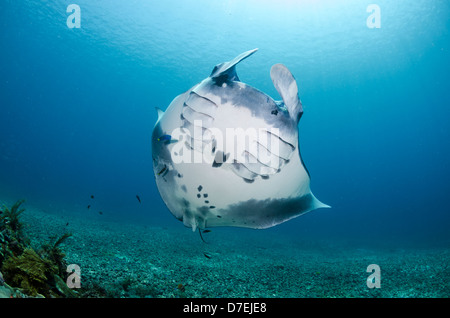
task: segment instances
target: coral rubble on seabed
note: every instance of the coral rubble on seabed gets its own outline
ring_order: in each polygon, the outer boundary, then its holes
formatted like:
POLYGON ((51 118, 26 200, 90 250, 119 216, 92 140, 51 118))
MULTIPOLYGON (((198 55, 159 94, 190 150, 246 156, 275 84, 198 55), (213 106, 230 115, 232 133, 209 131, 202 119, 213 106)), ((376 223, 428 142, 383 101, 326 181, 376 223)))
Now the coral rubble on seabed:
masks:
MULTIPOLYGON (((105 219, 105 215, 83 214, 75 209, 66 213, 52 211, 46 212, 29 207, 21 216, 27 226, 24 230, 32 238, 31 246, 36 252, 42 248, 42 242, 48 241, 48 233, 54 233, 61 237, 68 229, 74 238, 64 247, 66 264, 78 264, 81 270, 81 288, 75 290, 80 297, 296 297, 450 297, 448 283, 450 276, 448 269, 450 262, 450 250, 446 248, 383 248, 353 247, 340 242, 323 242, 300 240, 278 234, 268 238, 268 231, 250 231, 239 229, 216 229, 205 235, 206 244, 191 231, 180 226, 165 228, 154 226, 148 221, 135 224, 122 220, 105 219), (378 264, 381 269, 381 288, 369 289, 366 283, 370 274, 366 271, 368 264, 378 264)), ((51 281, 54 293, 64 294, 56 288, 56 283, 51 281)), ((54 246, 57 239, 43 245, 54 246)), ((4 276, 10 286, 13 282, 4 276)))

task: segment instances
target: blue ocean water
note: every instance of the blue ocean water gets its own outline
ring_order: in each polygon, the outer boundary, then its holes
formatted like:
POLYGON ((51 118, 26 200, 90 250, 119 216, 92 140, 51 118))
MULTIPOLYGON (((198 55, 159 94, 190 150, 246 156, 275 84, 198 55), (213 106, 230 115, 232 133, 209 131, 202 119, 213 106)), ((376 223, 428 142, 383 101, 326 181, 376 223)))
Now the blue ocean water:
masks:
MULTIPOLYGON (((127 1, 112 0, 28 1, 1 0, 0 5, 0 185, 1 196, 13 200, 24 198, 31 204, 57 210, 76 210, 80 213, 96 213, 86 209, 95 194, 95 210, 103 210, 103 216, 175 227, 188 232, 170 213, 160 197, 154 181, 151 158, 151 133, 157 117, 155 107, 166 108, 173 98, 207 77, 214 66, 250 49, 260 48, 256 54, 239 64, 237 71, 241 80, 279 99, 269 76, 270 67, 276 63, 285 63, 297 79, 304 111, 299 127, 302 157, 312 177, 311 187, 317 198, 333 207, 312 212, 266 231, 271 235, 289 235, 294 239, 345 240, 358 244, 450 246, 450 217, 448 206, 450 172, 448 143, 450 110, 449 83, 450 5, 447 0, 388 1, 384 0, 312 1, 203 0, 127 1), (66 8, 74 2, 81 8, 81 28, 68 28, 66 8), (380 7, 381 28, 369 28, 367 7, 374 2, 380 7)), ((246 229, 229 229, 233 234, 245 236, 246 229)))

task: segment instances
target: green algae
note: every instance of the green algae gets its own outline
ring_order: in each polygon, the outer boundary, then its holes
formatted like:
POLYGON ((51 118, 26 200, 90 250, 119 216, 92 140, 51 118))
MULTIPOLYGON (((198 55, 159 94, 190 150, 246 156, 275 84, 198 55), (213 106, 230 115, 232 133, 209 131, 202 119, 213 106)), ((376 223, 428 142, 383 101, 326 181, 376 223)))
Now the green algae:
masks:
POLYGON ((77 294, 63 285, 67 266, 64 253, 61 246, 72 234, 66 233, 59 236, 55 236, 48 242, 44 244, 38 249, 33 248, 30 241, 24 233, 25 224, 21 220, 20 216, 26 210, 20 206, 26 201, 20 199, 9 208, 3 205, 0 215, 0 270, 6 282, 25 296, 30 297, 76 297, 77 294))
POLYGON ((9 229, 16 237, 22 236, 23 224, 19 219, 20 215, 26 210, 20 207, 26 200, 22 199, 13 204, 11 208, 6 207, 8 206, 3 205, 3 210, 0 216, 0 222, 4 223, 5 227, 9 229))
POLYGON ((25 292, 31 296, 36 296, 39 294, 46 296, 50 296, 49 292, 50 288, 49 284, 54 274, 57 270, 56 266, 46 259, 42 259, 32 248, 26 248, 21 256, 14 256, 7 259, 2 266, 2 270, 5 280, 8 281, 11 285, 22 288, 25 292))
POLYGON ((52 242, 47 243, 42 246, 42 251, 43 256, 52 262, 57 268, 57 273, 60 277, 64 277, 67 268, 67 264, 65 260, 65 254, 62 249, 61 246, 67 238, 71 237, 73 235, 70 233, 65 233, 58 237, 54 237, 52 242))

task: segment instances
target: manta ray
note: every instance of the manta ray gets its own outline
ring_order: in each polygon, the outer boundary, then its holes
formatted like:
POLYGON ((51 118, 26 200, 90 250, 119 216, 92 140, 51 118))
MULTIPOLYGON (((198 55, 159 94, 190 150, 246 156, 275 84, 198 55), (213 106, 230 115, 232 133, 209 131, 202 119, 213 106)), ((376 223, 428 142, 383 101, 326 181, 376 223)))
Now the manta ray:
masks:
POLYGON ((303 112, 302 104, 298 95, 298 86, 291 72, 282 64, 274 64, 270 71, 271 79, 282 100, 276 101, 266 94, 240 81, 236 72, 236 64, 258 51, 254 49, 243 53, 230 61, 216 65, 208 77, 174 99, 165 112, 157 108, 158 118, 152 133, 152 154, 154 175, 159 192, 167 207, 175 217, 193 230, 221 226, 243 227, 261 229, 271 227, 318 208, 330 207, 317 200, 310 190, 310 176, 300 156, 298 124, 303 112))

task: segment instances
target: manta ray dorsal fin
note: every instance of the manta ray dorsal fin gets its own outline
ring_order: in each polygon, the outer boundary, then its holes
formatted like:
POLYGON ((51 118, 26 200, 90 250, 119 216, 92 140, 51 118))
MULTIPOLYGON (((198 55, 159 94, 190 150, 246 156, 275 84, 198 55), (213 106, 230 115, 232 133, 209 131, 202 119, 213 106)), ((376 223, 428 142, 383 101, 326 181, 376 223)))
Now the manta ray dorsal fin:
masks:
POLYGON ((158 118, 157 117, 157 122, 161 119, 164 114, 164 111, 157 107, 155 107, 155 108, 157 112, 158 118))
POLYGON ((298 96, 298 87, 294 77, 284 64, 276 64, 272 66, 270 73, 271 78, 276 89, 282 98, 285 106, 287 109, 291 117, 292 118, 297 121, 299 120, 303 112, 302 105, 300 100, 298 96))
POLYGON ((222 63, 215 66, 210 76, 212 78, 223 78, 226 80, 235 81, 239 81, 239 79, 235 70, 235 66, 240 62, 254 53, 258 50, 257 47, 256 49, 250 50, 240 54, 232 60, 231 61, 222 63))

